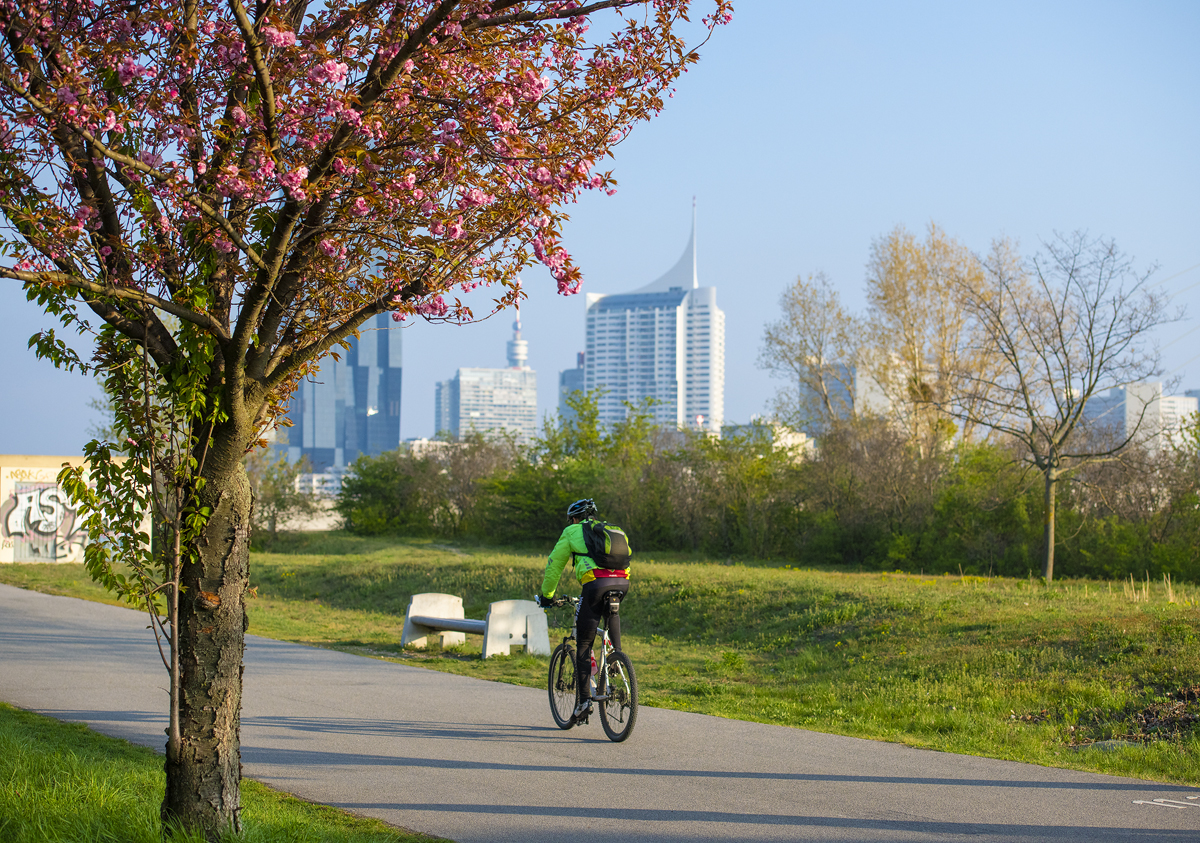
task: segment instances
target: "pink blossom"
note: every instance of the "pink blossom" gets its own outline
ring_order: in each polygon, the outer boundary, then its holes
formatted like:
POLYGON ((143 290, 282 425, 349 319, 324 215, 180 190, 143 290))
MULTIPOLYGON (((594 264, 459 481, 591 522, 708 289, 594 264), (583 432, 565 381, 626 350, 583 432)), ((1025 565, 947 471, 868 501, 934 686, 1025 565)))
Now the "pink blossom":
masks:
POLYGON ((553 177, 549 170, 545 166, 540 166, 533 172, 533 180, 541 184, 547 184, 553 181, 553 177))
POLYGON ((363 197, 358 197, 353 204, 353 213, 357 216, 366 216, 369 212, 369 206, 363 197))
POLYGON ((152 77, 156 75, 156 71, 151 68, 145 67, 136 63, 132 57, 127 56, 117 67, 119 85, 126 86, 136 79, 143 77, 152 77))
POLYGON ((218 238, 213 244, 214 248, 225 254, 229 254, 233 252, 235 248, 233 244, 228 240, 223 238, 218 238))
POLYGON ((447 232, 449 239, 458 239, 463 236, 464 230, 460 220, 450 226, 447 232))
POLYGON ((231 115, 236 125, 240 128, 245 127, 249 121, 245 111, 240 106, 236 106, 231 110, 231 115))
POLYGON ((308 174, 308 167, 301 166, 289 173, 281 175, 279 179, 280 184, 285 188, 290 196, 297 201, 302 200, 307 197, 301 186, 303 180, 307 178, 308 174))
POLYGON ((396 322, 402 322, 406 320, 406 314, 401 313, 397 312, 393 312, 391 315, 392 320, 396 322))
POLYGON ((296 45, 296 37, 293 32, 286 30, 280 30, 272 26, 268 26, 263 29, 263 35, 268 44, 274 47, 283 47, 296 45))
POLYGON ((478 188, 473 188, 465 193, 460 199, 458 204, 460 208, 469 208, 482 206, 490 204, 494 201, 494 198, 478 188))
POLYGON ((351 176, 357 173, 358 169, 355 165, 347 163, 341 158, 334 159, 333 166, 334 170, 340 175, 351 176))
POLYGON ((322 252, 327 256, 333 258, 340 257, 344 257, 346 253, 345 247, 341 246, 333 240, 327 238, 320 241, 319 246, 322 252))
POLYGON ((57 96, 60 101, 67 104, 74 104, 78 102, 76 95, 67 87, 64 86, 57 91, 57 96))
POLYGON ((532 70, 526 70, 523 76, 521 87, 521 92, 523 96, 527 101, 536 102, 540 100, 549 88, 551 83, 547 77, 540 77, 532 70))
POLYGON ((100 255, 105 257, 109 256, 112 252, 112 248, 106 245, 102 247, 99 251, 100 255))
POLYGON ((333 84, 339 84, 347 77, 349 70, 348 65, 330 59, 312 69, 309 74, 310 79, 318 83, 329 82, 333 84))
POLYGON ((417 306, 417 313, 428 316, 443 317, 448 313, 448 308, 444 302, 443 298, 439 295, 428 301, 422 303, 417 306))

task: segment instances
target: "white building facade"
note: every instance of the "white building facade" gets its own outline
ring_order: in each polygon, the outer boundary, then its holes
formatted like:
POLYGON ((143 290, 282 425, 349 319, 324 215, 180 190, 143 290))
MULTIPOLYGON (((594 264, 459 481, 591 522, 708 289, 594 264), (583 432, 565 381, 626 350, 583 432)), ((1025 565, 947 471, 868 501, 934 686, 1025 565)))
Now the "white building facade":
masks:
POLYGON ((1085 410, 1085 417, 1094 426, 1108 429, 1122 438, 1128 437, 1136 432, 1135 441, 1154 451, 1160 450, 1176 440, 1188 417, 1200 411, 1200 398, 1192 395, 1174 396, 1163 395, 1163 384, 1159 382, 1130 384, 1124 388, 1112 388, 1106 395, 1092 397, 1085 410))
POLYGON ((648 397, 657 402, 653 410, 655 422, 665 427, 699 429, 719 436, 724 419, 725 316, 716 303, 716 288, 698 285, 694 217, 692 235, 682 257, 671 270, 654 282, 629 293, 613 295, 587 294, 586 345, 584 360, 584 388, 604 391, 599 400, 600 422, 610 425, 627 417, 627 403, 636 405, 648 397))
POLYGON ((536 374, 527 364, 529 343, 521 338, 520 319, 513 324, 514 338, 507 343, 509 367, 504 369, 476 368, 460 368, 453 379, 437 383, 435 397, 435 430, 439 435, 446 433, 456 437, 466 436, 473 432, 486 433, 509 431, 521 442, 529 442, 537 434, 537 387, 536 374))

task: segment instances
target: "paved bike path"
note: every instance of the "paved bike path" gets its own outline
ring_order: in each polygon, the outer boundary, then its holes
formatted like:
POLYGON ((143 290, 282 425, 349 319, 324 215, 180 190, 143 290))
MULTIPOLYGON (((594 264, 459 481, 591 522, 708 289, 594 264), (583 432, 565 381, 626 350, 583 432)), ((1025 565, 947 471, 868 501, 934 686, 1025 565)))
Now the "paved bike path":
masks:
MULTIPOLYGON (((1200 808, 1136 803, 1164 799, 1200 804, 1200 789, 921 750, 800 730, 643 707, 633 737, 619 746, 606 740, 598 723, 564 732, 552 726, 545 693, 248 635, 242 731, 244 774, 299 796, 463 843, 548 843, 582 836, 651 843, 700 840, 791 841, 1137 841, 1192 843, 1200 839, 1200 808)), ((160 749, 165 739, 166 678, 144 615, 125 609, 0 586, 0 699, 160 749)))

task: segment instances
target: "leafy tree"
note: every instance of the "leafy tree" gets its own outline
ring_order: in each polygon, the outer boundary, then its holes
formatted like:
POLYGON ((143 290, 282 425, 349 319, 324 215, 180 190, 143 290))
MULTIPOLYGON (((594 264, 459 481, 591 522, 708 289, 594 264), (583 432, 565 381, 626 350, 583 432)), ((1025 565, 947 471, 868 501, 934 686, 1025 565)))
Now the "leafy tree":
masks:
MULTIPOLYGON (((385 5, 359 0, 244 4, 239 0, 90 3, 8 0, 0 6, 0 150, 1 276, 24 282, 30 298, 67 326, 96 332, 97 357, 85 362, 48 330, 33 339, 37 352, 63 366, 119 373, 165 407, 165 441, 133 401, 117 414, 132 457, 124 474, 105 464, 113 451, 102 443, 88 449, 98 490, 89 498, 97 550, 88 563, 108 583, 115 559, 142 559, 146 600, 163 599, 180 654, 178 684, 173 679, 164 820, 201 830, 212 840, 239 821, 239 721, 252 492, 241 460, 279 416, 297 382, 376 313, 454 321, 473 317, 461 296, 484 286, 499 309, 520 299, 519 272, 538 260, 549 268, 562 294, 576 292, 582 277, 559 241, 564 207, 584 189, 611 189, 611 176, 592 169, 639 122, 662 108, 662 93, 695 57, 675 31, 690 9, 688 0, 427 0, 385 5), (162 509, 170 535, 157 562, 136 554, 146 537, 121 518, 133 504, 162 509), (133 501, 125 484, 137 482, 162 499, 133 501), (613 24, 609 37, 587 33, 596 22, 613 24)), ((728 0, 714 0, 706 29, 729 21, 728 0)))
POLYGON ((446 518, 447 499, 445 478, 440 465, 432 458, 418 457, 408 452, 397 450, 374 456, 363 454, 355 460, 343 480, 336 508, 350 532, 367 535, 396 534, 419 536, 436 535, 446 518))
POLYGON ((520 448, 512 437, 506 433, 491 439, 476 431, 440 451, 433 456, 442 467, 446 496, 445 534, 452 536, 478 530, 487 487, 492 478, 508 470, 520 456, 520 448))
POLYGON ((297 483, 299 476, 312 470, 306 457, 293 463, 281 452, 272 459, 270 450, 258 449, 246 456, 246 470, 253 494, 252 529, 256 532, 265 531, 273 542, 277 537, 279 524, 290 520, 314 515, 321 511, 321 499, 314 490, 298 488, 297 483))

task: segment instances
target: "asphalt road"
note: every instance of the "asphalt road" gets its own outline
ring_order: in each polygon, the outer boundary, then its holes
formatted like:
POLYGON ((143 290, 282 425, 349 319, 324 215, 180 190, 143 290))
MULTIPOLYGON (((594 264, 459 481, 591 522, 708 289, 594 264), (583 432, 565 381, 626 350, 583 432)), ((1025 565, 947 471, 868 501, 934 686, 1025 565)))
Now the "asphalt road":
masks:
MULTIPOLYGON (((248 636, 242 733, 244 774, 294 794, 463 843, 563 841, 578 837, 643 842, 730 840, 749 841, 1149 841, 1175 843, 1200 842, 1200 789, 971 757, 644 707, 632 738, 620 746, 606 740, 598 723, 564 732, 552 725, 544 692, 248 636)), ((85 722, 102 732, 161 749, 166 721, 166 677, 143 615, 124 609, 0 586, 0 700, 67 720, 85 722)))

